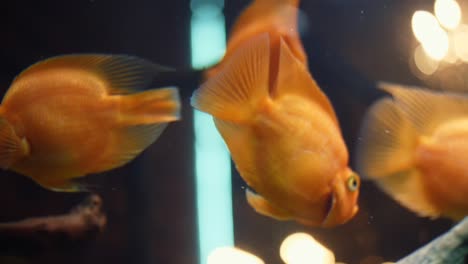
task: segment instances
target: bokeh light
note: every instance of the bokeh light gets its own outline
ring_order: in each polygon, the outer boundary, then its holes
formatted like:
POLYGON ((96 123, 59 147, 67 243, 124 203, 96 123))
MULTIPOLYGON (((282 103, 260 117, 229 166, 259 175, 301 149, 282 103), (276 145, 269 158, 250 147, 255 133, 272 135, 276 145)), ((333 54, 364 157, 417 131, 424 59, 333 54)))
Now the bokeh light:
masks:
POLYGON ((465 24, 461 24, 454 33, 453 39, 455 52, 458 58, 465 62, 468 62, 468 25, 465 24))
POLYGON ((412 28, 415 36, 422 45, 427 55, 436 60, 441 60, 447 55, 449 47, 449 39, 447 34, 440 26, 435 16, 428 12, 419 10, 415 12, 412 18, 412 28))
POLYGON ((439 61, 433 59, 427 55, 423 49, 424 48, 420 45, 415 49, 413 59, 414 57, 414 62, 418 70, 422 73, 426 75, 430 75, 432 74, 438 69, 439 65, 439 61))
POLYGON ((333 253, 315 240, 313 237, 308 234, 304 233, 296 233, 288 236, 282 243, 280 249, 280 255, 283 261, 288 264, 307 264, 311 263, 318 264, 335 264, 335 259, 333 253))
POLYGON ((453 32, 449 32, 451 33, 448 33, 448 37, 449 45, 447 53, 443 59, 443 61, 452 64, 454 64, 460 61, 456 53, 455 49, 454 36, 453 32))
POLYGON ((443 29, 439 27, 439 28, 433 31, 433 32, 425 41, 421 42, 422 45, 424 50, 427 54, 427 55, 436 60, 442 60, 447 54, 449 50, 449 40, 448 35, 443 29))
POLYGON ((448 29, 455 29, 459 24, 461 20, 461 10, 459 4, 454 0, 436 0, 434 6, 435 14, 438 20, 441 25, 448 29))
POLYGON ((207 264, 265 264, 262 260, 256 256, 250 253, 234 247, 222 247, 218 248, 211 252, 207 259, 207 264))
POLYGON ((429 12, 420 10, 414 13, 412 19, 412 29, 415 36, 418 41, 422 43, 429 41, 432 37, 434 32, 441 29, 436 17, 429 12))

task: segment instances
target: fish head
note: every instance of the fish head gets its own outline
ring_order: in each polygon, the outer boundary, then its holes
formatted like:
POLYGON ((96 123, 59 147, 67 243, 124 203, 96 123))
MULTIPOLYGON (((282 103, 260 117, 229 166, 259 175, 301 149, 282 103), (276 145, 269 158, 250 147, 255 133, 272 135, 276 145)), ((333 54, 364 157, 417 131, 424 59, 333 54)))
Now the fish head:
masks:
POLYGON ((345 170, 337 174, 337 175, 332 183, 331 191, 329 195, 326 215, 320 226, 331 227, 342 224, 350 220, 358 211, 358 207, 357 202, 359 194, 360 182, 360 177, 354 172, 350 168, 346 168, 345 170))

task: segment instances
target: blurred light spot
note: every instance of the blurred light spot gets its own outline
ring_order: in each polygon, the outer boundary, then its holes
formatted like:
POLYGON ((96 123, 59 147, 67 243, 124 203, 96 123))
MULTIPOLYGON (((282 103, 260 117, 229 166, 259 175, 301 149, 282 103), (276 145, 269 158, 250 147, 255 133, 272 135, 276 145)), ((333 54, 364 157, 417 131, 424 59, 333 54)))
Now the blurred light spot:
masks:
POLYGON ((435 31, 441 29, 437 20, 435 16, 429 12, 419 10, 421 11, 417 11, 413 14, 412 21, 412 29, 415 36, 418 41, 422 43, 431 40, 435 31))
POLYGON ((434 6, 434 8, 435 14, 441 25, 448 29, 452 29, 456 28, 459 24, 461 20, 461 10, 459 4, 454 0, 436 0, 434 6))
POLYGON ((282 243, 280 249, 280 255, 283 261, 287 264, 307 264, 311 263, 318 264, 335 264, 335 259, 333 253, 315 240, 313 237, 308 234, 304 233, 296 233, 288 236, 282 243))
MULTIPOLYGON (((198 228, 199 263, 206 264, 209 253, 216 248, 223 246, 234 246, 234 234, 232 204, 231 177, 231 163, 229 154, 223 141, 215 127, 211 116, 195 110, 194 115, 195 150, 195 172, 197 220, 198 228)), ((220 60, 224 53, 226 44, 225 20, 222 11, 225 2, 221 0, 192 0, 191 5, 192 12, 191 25, 191 39, 192 67, 198 69, 208 67, 220 60)))
POLYGON ((427 39, 421 43, 425 52, 426 52, 428 56, 436 60, 440 60, 444 58, 448 53, 449 47, 449 39, 447 34, 444 30, 439 27, 438 29, 434 31, 432 35, 427 39))
POLYGON ((208 257, 207 264, 265 264, 262 260, 256 256, 248 252, 232 247, 221 247, 223 248, 218 248, 213 251, 208 257))
POLYGON ((425 53, 422 46, 418 46, 415 50, 413 58, 414 58, 414 62, 418 70, 422 73, 426 75, 430 75, 432 74, 438 69, 439 63, 438 61, 431 58, 425 53))
POLYGON ((443 59, 443 61, 448 63, 453 64, 457 63, 459 60, 455 50, 455 45, 453 35, 453 33, 452 33, 448 36, 449 41, 449 45, 447 53, 443 59))
POLYGON ((454 46, 455 52, 458 58, 465 62, 468 62, 468 25, 464 24, 461 24, 454 33, 454 46))
POLYGON ((232 204, 231 175, 231 164, 230 157, 224 142, 215 127, 211 116, 195 110, 194 115, 195 137, 195 151, 197 211, 200 260, 201 264, 205 264, 209 252, 218 247, 234 245, 234 234, 232 204))
POLYGON ((447 33, 440 27, 438 22, 436 18, 430 13, 426 11, 416 11, 412 18, 412 27, 414 34, 417 39, 422 45, 426 53, 432 58, 437 60, 441 60, 447 55, 449 47, 449 41, 447 33))
POLYGON ((192 13, 196 13, 201 9, 206 6, 210 6, 216 8, 216 9, 221 10, 224 8, 224 0, 191 0, 190 6, 192 11, 192 13))

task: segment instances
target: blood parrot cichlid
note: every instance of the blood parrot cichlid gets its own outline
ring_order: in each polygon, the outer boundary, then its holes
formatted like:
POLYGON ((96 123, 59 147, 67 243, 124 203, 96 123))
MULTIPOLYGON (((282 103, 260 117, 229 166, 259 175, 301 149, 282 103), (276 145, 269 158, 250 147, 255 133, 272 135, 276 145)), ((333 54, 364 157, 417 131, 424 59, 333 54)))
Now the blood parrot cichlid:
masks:
POLYGON ((371 107, 366 116, 365 122, 361 129, 361 141, 358 149, 357 164, 360 172, 376 182, 383 190, 403 205, 419 215, 435 218, 440 217, 446 217, 455 220, 460 220, 468 214, 468 168, 466 160, 468 153, 468 97, 464 94, 445 91, 433 91, 416 87, 407 87, 395 84, 381 83, 379 87, 391 94, 393 98, 382 98, 371 107))
POLYGON ((359 185, 359 178, 348 166, 348 153, 332 106, 315 82, 304 64, 292 51, 287 43, 281 37, 277 47, 279 58, 273 59, 270 34, 265 33, 251 38, 239 47, 224 64, 223 69, 201 86, 192 96, 192 105, 196 108, 212 115, 216 125, 227 145, 238 170, 245 181, 256 193, 248 189, 246 193, 248 203, 261 214, 282 220, 292 219, 307 225, 329 227, 344 223, 353 217, 358 210, 357 201, 359 185), (277 75, 271 76, 270 67, 278 67, 277 75), (274 86, 268 81, 272 78, 274 86))
POLYGON ((162 67, 141 59, 127 56, 89 55, 67 55, 47 59, 30 66, 15 79, 6 93, 0 106, 0 166, 5 169, 9 169, 29 177, 45 188, 56 191, 79 191, 87 189, 72 180, 93 173, 103 172, 123 165, 131 160, 157 139, 168 123, 179 119, 179 101, 177 88, 166 88, 135 92, 134 88, 143 88, 162 67))

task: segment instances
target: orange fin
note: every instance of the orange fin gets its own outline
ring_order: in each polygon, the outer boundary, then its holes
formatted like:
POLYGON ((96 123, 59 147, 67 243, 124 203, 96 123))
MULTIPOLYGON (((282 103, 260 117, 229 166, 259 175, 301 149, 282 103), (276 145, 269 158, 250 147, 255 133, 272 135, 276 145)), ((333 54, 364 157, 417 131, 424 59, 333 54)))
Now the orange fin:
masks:
POLYGON ((267 34, 263 34, 250 40, 237 50, 221 71, 211 78, 198 89, 194 93, 191 99, 192 106, 215 117, 225 121, 240 122, 247 120, 255 110, 256 105, 260 100, 268 95, 269 38, 267 34))
POLYGON ((157 123, 159 124, 132 126, 124 128, 115 133, 114 143, 112 147, 106 151, 105 158, 99 162, 98 166, 92 169, 93 173, 101 172, 116 168, 124 165, 132 160, 158 139, 159 137, 167 126, 167 123, 157 123))
POLYGON ((389 98, 385 98, 378 101, 371 107, 366 115, 365 120, 361 128, 359 143, 357 151, 357 169, 362 176, 372 178, 388 194, 403 205, 423 216, 437 217, 439 213, 437 209, 430 201, 423 184, 420 173, 414 168, 413 155, 418 143, 418 139, 419 135, 415 127, 404 115, 402 110, 400 110, 398 103, 389 98))
POLYGON ((242 176, 249 186, 259 186, 257 176, 249 172, 255 171, 256 166, 255 162, 256 158, 254 152, 251 151, 252 146, 247 145, 251 143, 249 130, 242 126, 237 125, 233 123, 220 120, 215 118, 214 121, 216 127, 226 143, 226 144, 229 149, 230 153, 233 153, 232 157, 236 165, 237 170, 242 172, 242 176), (242 158, 242 162, 237 162, 236 158, 242 158))
POLYGON ((373 104, 368 111, 361 127, 360 137, 357 152, 357 169, 364 177, 377 178, 381 178, 398 172, 405 171, 412 168, 413 164, 413 154, 417 144, 418 135, 414 127, 403 115, 402 111, 398 108, 396 103, 391 98, 384 98, 373 104))
POLYGON ((282 95, 295 94, 309 98, 318 104, 332 117, 336 124, 338 123, 333 107, 325 94, 324 94, 308 71, 305 65, 298 60, 291 51, 286 43, 281 38, 280 45, 280 55, 277 86, 273 93, 273 97, 281 97, 282 95))
POLYGON ((118 102, 120 108, 117 116, 119 128, 112 132, 113 144, 110 144, 103 154, 104 159, 97 163, 97 167, 91 169, 92 172, 100 172, 108 170, 124 165, 133 159, 158 139, 166 127, 168 122, 174 121, 180 119, 180 102, 177 88, 165 88, 152 90, 129 95, 122 95, 115 98, 118 102))
POLYGON ((33 177, 32 179, 37 183, 46 189, 57 192, 89 192, 89 190, 86 186, 85 184, 79 183, 73 180, 64 178, 59 178, 37 177, 33 177))
POLYGON ((441 214, 440 210, 432 203, 424 187, 422 176, 416 169, 412 169, 400 173, 394 174, 388 177, 377 180, 377 183, 383 190, 397 201, 419 215, 419 216, 435 218, 439 217, 441 214))
POLYGON ((262 196, 258 194, 256 194, 250 190, 246 188, 246 197, 248 202, 253 209, 260 214, 271 217, 278 220, 287 220, 291 218, 289 214, 281 209, 278 208, 273 205, 262 196))
POLYGON ((127 126, 134 125, 141 125, 159 123, 174 121, 180 119, 180 108, 181 108, 178 89, 174 87, 170 87, 166 88, 154 89, 138 93, 127 95, 118 96, 120 110, 119 117, 120 123, 127 126))
POLYGON ((399 108, 416 128, 421 135, 431 135, 434 130, 443 122, 462 117, 465 118, 468 114, 468 97, 464 95, 450 92, 439 92, 421 88, 419 87, 405 86, 381 82, 379 85, 380 88, 390 93, 395 98, 399 108))
POLYGON ((132 92, 135 89, 146 87, 158 73, 163 72, 171 71, 170 68, 154 64, 146 60, 135 57, 123 55, 82 54, 73 54, 54 57, 44 60, 34 64, 22 72, 15 80, 15 81, 38 73, 56 69, 73 69, 86 72, 93 74, 105 81, 108 90, 110 94, 124 94, 132 92))
POLYGON ((19 138, 16 134, 13 127, 11 125, 6 119, 0 117, 0 167, 4 169, 8 169, 18 160, 28 155, 30 150, 28 142, 25 138, 19 138))
POLYGON ((241 14, 237 19, 230 33, 230 37, 228 43, 228 52, 235 50, 245 41, 255 35, 268 32, 273 35, 285 38, 290 46, 294 54, 303 64, 307 64, 307 57, 299 37, 298 28, 299 0, 254 0, 241 14))

